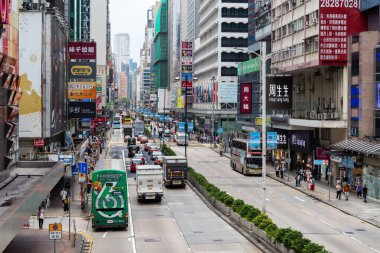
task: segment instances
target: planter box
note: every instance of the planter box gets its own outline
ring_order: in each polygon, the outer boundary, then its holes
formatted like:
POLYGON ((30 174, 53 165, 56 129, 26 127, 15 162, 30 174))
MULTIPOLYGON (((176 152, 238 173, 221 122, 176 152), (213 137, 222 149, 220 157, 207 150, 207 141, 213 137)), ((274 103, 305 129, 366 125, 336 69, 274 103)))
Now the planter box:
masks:
POLYGON ((241 222, 243 227, 250 231, 252 231, 254 224, 247 220, 243 218, 241 218, 241 222))
POLYGON ((230 216, 231 212, 231 208, 226 206, 221 202, 219 200, 215 200, 215 207, 221 212, 225 215, 228 216, 230 216))
POLYGON ((295 253, 295 251, 291 249, 287 249, 284 244, 283 244, 279 242, 275 242, 275 247, 282 253, 295 253))
POLYGON ((242 219, 240 215, 232 210, 231 211, 231 218, 236 224, 241 225, 241 221, 242 219))

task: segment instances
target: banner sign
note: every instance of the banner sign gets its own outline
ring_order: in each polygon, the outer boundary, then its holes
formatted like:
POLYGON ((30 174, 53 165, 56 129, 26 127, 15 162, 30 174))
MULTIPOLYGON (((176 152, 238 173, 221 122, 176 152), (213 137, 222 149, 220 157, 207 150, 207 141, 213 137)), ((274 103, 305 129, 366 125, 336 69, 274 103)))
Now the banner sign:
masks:
POLYGON ((94 42, 69 42, 68 45, 68 50, 70 59, 74 59, 85 60, 83 59, 90 60, 95 60, 96 58, 96 43, 94 42))
POLYGON ((267 149, 276 149, 277 147, 277 141, 278 137, 277 132, 267 132, 267 149))
POLYGON ((192 122, 189 122, 187 123, 188 127, 188 131, 191 132, 194 130, 194 126, 192 122))
POLYGON ((240 85, 240 113, 243 114, 248 114, 252 113, 252 83, 243 83, 241 84, 240 85))
POLYGON ((256 57, 256 58, 248 60, 248 61, 238 63, 238 67, 237 65, 238 71, 238 76, 241 75, 243 75, 249 73, 260 71, 261 67, 261 61, 259 57, 256 57))
POLYGON ((9 0, 1 0, 1 7, 0 9, 1 13, 0 24, 9 24, 9 13, 11 12, 12 8, 10 7, 11 3, 11 1, 9 0))
POLYGON ((286 130, 275 129, 277 130, 277 149, 288 149, 288 131, 286 130))
POLYGON ((250 136, 249 149, 253 150, 258 149, 262 148, 261 147, 261 133, 259 132, 250 132, 250 136))
POLYGON ((71 165, 75 164, 75 159, 73 154, 63 155, 65 154, 61 154, 58 156, 58 160, 63 162, 63 163, 71 165))
POLYGON ((45 139, 34 139, 34 147, 39 147, 37 148, 44 147, 46 144, 45 139))
POLYGON ((186 73, 186 72, 188 73, 193 71, 192 58, 193 54, 192 45, 193 47, 192 42, 184 41, 182 41, 181 46, 181 71, 186 73))
POLYGON ((96 102, 77 102, 69 101, 68 104, 69 118, 82 118, 80 119, 87 118, 96 118, 96 102))
POLYGON ((283 110, 292 109, 292 77, 290 76, 280 77, 272 76, 268 76, 267 79, 267 109, 281 109, 283 110))
POLYGON ((347 64, 348 42, 348 36, 358 33, 367 29, 367 22, 364 16, 360 11, 360 0, 334 0, 336 1, 328 0, 319 0, 319 53, 319 65, 336 66, 343 66, 347 64))
POLYGON ((68 87, 68 99, 96 99, 96 83, 94 82, 69 82, 68 87))
POLYGON ((69 80, 73 80, 74 79, 78 80, 79 79, 92 80, 96 81, 96 63, 94 62, 69 62, 69 72, 68 76, 69 80))
POLYGON ((298 130, 300 131, 292 131, 290 139, 290 150, 303 152, 306 153, 310 153, 311 151, 311 142, 312 132, 310 131, 304 131, 298 130))
POLYGON ((101 95, 97 95, 96 100, 96 113, 97 115, 101 115, 102 113, 102 102, 101 104, 102 100, 101 102, 102 98, 101 100, 102 96, 101 95))
POLYGON ((218 102, 221 103, 237 103, 238 84, 236 83, 224 83, 220 82, 219 84, 218 82, 218 102))
POLYGON ((184 132, 185 130, 185 122, 179 122, 178 125, 178 131, 180 132, 184 132))

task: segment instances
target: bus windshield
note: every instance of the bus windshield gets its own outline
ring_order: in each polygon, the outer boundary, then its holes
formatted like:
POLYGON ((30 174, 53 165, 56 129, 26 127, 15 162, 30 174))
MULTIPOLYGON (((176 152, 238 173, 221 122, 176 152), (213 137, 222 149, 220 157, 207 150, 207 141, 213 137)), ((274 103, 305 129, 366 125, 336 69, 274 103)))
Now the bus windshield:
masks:
POLYGON ((259 158, 246 158, 246 166, 249 168, 261 168, 262 166, 262 159, 261 157, 259 158))

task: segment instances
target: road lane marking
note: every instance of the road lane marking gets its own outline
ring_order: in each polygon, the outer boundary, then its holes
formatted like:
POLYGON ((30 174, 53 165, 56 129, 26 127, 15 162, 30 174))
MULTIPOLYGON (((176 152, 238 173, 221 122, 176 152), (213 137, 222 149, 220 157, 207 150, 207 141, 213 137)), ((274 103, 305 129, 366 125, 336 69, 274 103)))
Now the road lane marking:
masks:
POLYGON ((370 249, 378 253, 380 253, 380 251, 377 250, 372 247, 370 247, 370 249))
POLYGON ((331 227, 331 228, 336 229, 335 227, 322 219, 319 219, 320 221, 331 227))
POLYGON ((184 233, 180 232, 180 235, 183 236, 183 234, 184 233))
POLYGON ((298 200, 304 202, 305 202, 305 200, 297 196, 293 196, 298 200))
POLYGON ((108 231, 104 233, 102 237, 105 238, 107 236, 108 232, 108 231))
POLYGON ((189 252, 192 252, 191 248, 189 246, 188 248, 189 252))
POLYGON ((301 208, 302 211, 313 217, 317 217, 315 215, 309 212, 304 209, 301 208))
MULTIPOLYGON (((133 253, 134 253, 138 252, 136 250, 136 245, 134 231, 132 215, 132 211, 130 202, 130 198, 128 198, 128 208, 129 212, 128 215, 129 215, 128 217, 130 222, 130 226, 129 226, 131 229, 132 245, 133 253)), ((129 189, 130 189, 128 186, 128 196, 131 196, 130 192, 129 194, 129 189)))

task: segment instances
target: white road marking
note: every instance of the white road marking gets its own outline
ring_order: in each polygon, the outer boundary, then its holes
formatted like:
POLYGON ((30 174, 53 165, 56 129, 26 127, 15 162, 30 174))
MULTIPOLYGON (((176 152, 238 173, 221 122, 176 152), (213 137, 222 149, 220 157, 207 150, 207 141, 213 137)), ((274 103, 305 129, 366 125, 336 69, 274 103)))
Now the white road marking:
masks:
POLYGON ((336 229, 335 227, 322 219, 319 219, 320 221, 331 227, 331 228, 336 229))
MULTIPOLYGON (((136 245, 134 231, 132 215, 132 211, 130 202, 130 198, 128 198, 128 212, 129 210, 128 217, 130 222, 130 226, 129 226, 131 229, 132 245, 133 253, 134 253, 138 252, 136 250, 136 245)), ((128 186, 128 193, 130 188, 128 186)), ((131 196, 131 194, 128 194, 128 196, 131 196)))
POLYGON ((266 201, 270 202, 270 199, 266 198, 266 201))
POLYGON ((305 202, 305 200, 297 196, 293 196, 300 201, 305 202))
POLYGON ((192 252, 191 248, 189 246, 188 248, 189 252, 192 252))
POLYGON ((177 219, 173 218, 173 221, 176 222, 176 220, 177 219))
POLYGON ((372 247, 370 247, 370 249, 378 253, 380 253, 380 251, 377 250, 372 247))
POLYGON ((180 232, 180 235, 183 236, 183 234, 184 233, 180 232))
POLYGON ((107 236, 108 232, 108 231, 104 233, 102 237, 105 238, 107 236))
POLYGON ((309 212, 304 209, 301 208, 302 211, 313 217, 317 217, 315 215, 309 212))

